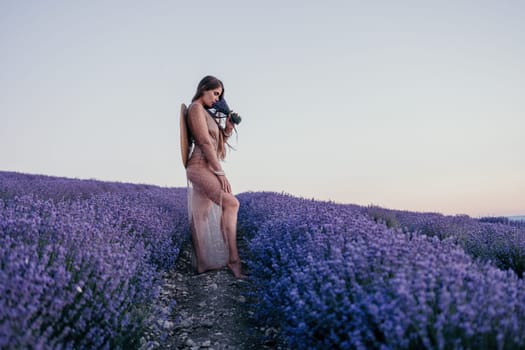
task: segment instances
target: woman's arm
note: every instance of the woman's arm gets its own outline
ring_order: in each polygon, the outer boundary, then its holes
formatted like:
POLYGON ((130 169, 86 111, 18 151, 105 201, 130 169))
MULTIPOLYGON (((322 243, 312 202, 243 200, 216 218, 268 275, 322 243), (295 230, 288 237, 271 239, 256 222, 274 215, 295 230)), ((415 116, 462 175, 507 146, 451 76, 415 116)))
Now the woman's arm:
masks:
POLYGON ((224 134, 227 140, 231 136, 234 129, 234 125, 230 118, 227 118, 226 125, 224 130, 225 132, 224 134))
POLYGON ((208 125, 206 119, 206 113, 203 107, 196 103, 191 105, 188 111, 188 126, 197 146, 199 146, 211 167, 214 172, 223 172, 216 151, 213 146, 212 140, 208 130, 208 125))

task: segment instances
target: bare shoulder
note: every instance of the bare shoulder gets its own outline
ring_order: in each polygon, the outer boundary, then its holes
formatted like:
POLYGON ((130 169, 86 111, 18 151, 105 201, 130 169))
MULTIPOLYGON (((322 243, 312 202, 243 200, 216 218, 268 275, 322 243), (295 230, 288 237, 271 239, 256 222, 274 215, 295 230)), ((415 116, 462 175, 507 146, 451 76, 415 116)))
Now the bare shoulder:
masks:
POLYGON ((188 106, 188 116, 200 115, 204 115, 204 107, 198 103, 194 103, 196 102, 192 103, 188 106))

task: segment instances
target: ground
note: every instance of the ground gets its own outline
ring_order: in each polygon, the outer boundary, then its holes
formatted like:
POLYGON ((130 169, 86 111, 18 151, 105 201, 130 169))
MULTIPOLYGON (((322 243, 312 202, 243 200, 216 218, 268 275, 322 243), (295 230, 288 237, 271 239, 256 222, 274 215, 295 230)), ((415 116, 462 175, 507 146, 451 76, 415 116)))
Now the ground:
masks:
MULTIPOLYGON (((255 324, 250 306, 255 302, 251 293, 252 287, 248 271, 248 278, 243 280, 235 279, 232 273, 226 268, 197 275, 191 265, 191 245, 188 240, 183 246, 175 267, 163 275, 163 285, 156 306, 154 325, 141 340, 141 350, 164 349, 212 349, 221 350, 244 349, 250 350, 261 349, 286 349, 279 337, 277 329, 272 327, 260 327, 255 324), (173 310, 168 307, 174 301, 176 302, 173 310)), ((243 255, 242 244, 240 248, 241 258, 243 255)))

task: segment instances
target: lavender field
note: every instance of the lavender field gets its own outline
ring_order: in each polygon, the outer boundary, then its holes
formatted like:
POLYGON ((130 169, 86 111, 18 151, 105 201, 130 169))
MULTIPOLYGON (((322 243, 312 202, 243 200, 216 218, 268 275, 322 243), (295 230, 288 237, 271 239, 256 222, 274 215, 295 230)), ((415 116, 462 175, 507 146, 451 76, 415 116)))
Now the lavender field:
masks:
POLYGON ((525 349, 525 287, 522 274, 524 267, 524 226, 488 222, 463 216, 449 217, 438 214, 405 212, 315 201, 268 193, 241 193, 240 229, 248 236, 251 254, 250 265, 260 304, 253 309, 260 321, 278 325, 291 348, 319 349, 525 349))
MULTIPOLYGON (((525 270, 525 225, 498 218, 473 219, 467 216, 446 216, 436 213, 418 213, 310 200, 275 193, 251 192, 240 194, 239 239, 245 240, 248 248, 243 257, 249 266, 256 304, 251 305, 258 323, 277 327, 291 349, 525 349, 525 289, 523 274, 525 270)), ((182 243, 189 237, 185 189, 70 179, 0 171, 0 348, 84 349, 99 348, 136 348, 150 311, 150 303, 158 292, 161 272, 172 268, 182 243)))
POLYGON ((135 348, 149 311, 149 303, 156 295, 159 285, 159 272, 173 266, 182 242, 188 234, 185 190, 160 188, 152 186, 76 180, 34 175, 0 172, 0 349, 44 349, 135 348))

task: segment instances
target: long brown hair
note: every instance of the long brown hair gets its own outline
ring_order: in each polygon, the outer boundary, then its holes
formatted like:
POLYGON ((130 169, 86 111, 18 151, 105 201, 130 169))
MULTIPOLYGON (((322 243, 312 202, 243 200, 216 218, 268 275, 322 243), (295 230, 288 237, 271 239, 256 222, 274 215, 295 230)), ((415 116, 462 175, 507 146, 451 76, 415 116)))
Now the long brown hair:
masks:
MULTIPOLYGON (((202 78, 197 87, 196 93, 192 99, 192 103, 201 97, 205 91, 213 90, 221 86, 222 91, 218 99, 222 99, 225 91, 223 82, 216 77, 208 75, 202 78)), ((219 133, 218 148, 217 153, 219 159, 224 160, 226 155, 226 141, 228 137, 225 133, 223 129, 219 128, 219 133)))

